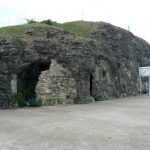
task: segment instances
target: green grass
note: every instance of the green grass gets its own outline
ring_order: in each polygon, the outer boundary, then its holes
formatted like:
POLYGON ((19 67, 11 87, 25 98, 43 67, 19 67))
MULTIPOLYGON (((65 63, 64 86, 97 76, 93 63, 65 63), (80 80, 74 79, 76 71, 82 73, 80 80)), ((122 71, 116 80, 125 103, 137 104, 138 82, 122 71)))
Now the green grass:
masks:
POLYGON ((4 39, 9 38, 18 37, 24 34, 26 30, 29 30, 33 28, 40 27, 47 28, 51 27, 51 26, 44 24, 38 23, 35 23, 31 24, 25 24, 21 25, 13 26, 4 27, 0 28, 0 36, 1 40, 2 38, 4 39))
POLYGON ((15 26, 11 26, 0 28, 0 39, 5 39, 17 37, 20 37, 24 35, 26 30, 30 30, 37 27, 50 28, 55 27, 53 28, 58 28, 66 31, 70 31, 69 32, 81 37, 88 38, 90 38, 91 31, 99 25, 100 24, 95 22, 81 21, 73 21, 75 22, 71 22, 60 24, 56 23, 55 25, 48 25, 41 23, 35 23, 19 25, 15 26))
POLYGON ((75 34, 79 36, 89 38, 92 30, 93 29, 95 28, 96 24, 95 22, 81 21, 73 21, 75 22, 70 22, 58 25, 65 30, 75 34))

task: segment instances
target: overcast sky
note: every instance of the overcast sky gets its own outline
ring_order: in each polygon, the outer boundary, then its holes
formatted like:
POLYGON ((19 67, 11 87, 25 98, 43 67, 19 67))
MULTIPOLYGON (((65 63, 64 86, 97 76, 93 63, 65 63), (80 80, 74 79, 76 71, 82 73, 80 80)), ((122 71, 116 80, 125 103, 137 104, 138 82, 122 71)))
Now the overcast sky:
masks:
POLYGON ((83 19, 86 21, 103 21, 108 22, 114 25, 119 26, 126 29, 130 26, 130 30, 136 35, 142 37, 150 43, 150 17, 149 19, 150 11, 150 0, 0 0, 0 27, 4 26, 20 24, 25 22, 25 18, 38 20, 51 19, 61 23, 70 21, 81 20, 82 18, 82 10, 83 12, 83 19))

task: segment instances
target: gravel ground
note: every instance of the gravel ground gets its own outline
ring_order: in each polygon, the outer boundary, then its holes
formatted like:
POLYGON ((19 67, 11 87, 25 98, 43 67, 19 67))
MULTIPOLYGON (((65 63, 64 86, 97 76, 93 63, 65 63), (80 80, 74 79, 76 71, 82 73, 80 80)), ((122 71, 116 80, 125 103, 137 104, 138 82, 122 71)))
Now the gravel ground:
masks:
POLYGON ((112 100, 106 101, 101 101, 96 103, 81 105, 57 106, 48 107, 32 108, 28 108, 12 110, 0 110, 0 150, 150 150, 150 96, 144 95, 145 96, 132 97, 112 100))

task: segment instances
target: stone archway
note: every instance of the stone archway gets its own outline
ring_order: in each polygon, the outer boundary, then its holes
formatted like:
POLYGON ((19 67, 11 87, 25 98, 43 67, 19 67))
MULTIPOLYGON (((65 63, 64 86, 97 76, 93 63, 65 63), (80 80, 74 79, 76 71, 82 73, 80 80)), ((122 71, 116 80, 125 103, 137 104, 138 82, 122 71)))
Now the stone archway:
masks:
POLYGON ((32 63, 31 63, 26 66, 21 68, 19 72, 18 74, 17 72, 17 93, 19 93, 23 94, 26 99, 28 100, 32 99, 36 99, 36 95, 35 90, 36 85, 39 79, 39 77, 42 71, 48 70, 51 62, 49 61, 37 61, 32 63))

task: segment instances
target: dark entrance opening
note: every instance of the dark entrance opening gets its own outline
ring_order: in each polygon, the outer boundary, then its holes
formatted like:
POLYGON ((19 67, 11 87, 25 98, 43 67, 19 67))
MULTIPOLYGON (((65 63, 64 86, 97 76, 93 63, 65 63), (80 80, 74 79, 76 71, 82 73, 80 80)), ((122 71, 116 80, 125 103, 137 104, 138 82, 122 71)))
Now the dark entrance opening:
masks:
POLYGON ((107 77, 106 76, 106 72, 107 71, 103 70, 102 73, 103 78, 107 77))
POLYGON ((142 85, 141 90, 141 94, 148 94, 149 92, 149 77, 142 77, 141 79, 142 83, 141 87, 142 85))
POLYGON ((91 75, 90 78, 90 95, 93 96, 93 75, 91 75))
POLYGON ((35 62, 31 64, 22 69, 20 73, 18 73, 18 75, 17 92, 22 94, 23 96, 24 94, 25 99, 29 100, 30 99, 35 99, 36 97, 35 88, 39 78, 39 76, 41 73, 41 71, 44 71, 49 69, 50 63, 51 62, 35 62))

